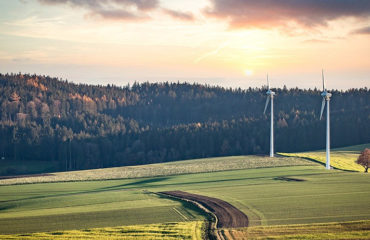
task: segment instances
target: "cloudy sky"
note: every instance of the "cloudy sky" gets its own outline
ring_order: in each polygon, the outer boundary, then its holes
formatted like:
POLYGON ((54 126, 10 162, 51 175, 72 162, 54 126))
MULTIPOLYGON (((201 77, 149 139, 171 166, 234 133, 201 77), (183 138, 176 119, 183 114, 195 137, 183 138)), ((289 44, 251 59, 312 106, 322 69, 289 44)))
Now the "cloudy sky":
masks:
POLYGON ((311 88, 320 86, 322 67, 324 69, 329 88, 346 89, 356 87, 370 87, 370 0, 180 0, 0 0, 0 73, 15 72, 34 73, 62 78, 78 83, 125 85, 132 82, 183 81, 244 88, 259 86, 265 83, 266 73, 270 76, 272 86, 281 87, 285 84, 289 87, 311 88))

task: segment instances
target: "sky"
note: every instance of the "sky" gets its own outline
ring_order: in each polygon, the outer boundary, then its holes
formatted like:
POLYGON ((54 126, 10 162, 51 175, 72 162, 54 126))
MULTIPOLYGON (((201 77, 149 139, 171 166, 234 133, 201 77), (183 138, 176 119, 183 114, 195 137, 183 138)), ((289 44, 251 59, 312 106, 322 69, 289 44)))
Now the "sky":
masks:
POLYGON ((55 77, 78 83, 124 86, 135 82, 190 82, 236 88, 259 87, 266 84, 267 73, 272 87, 280 87, 321 88, 321 72, 323 68, 328 89, 344 89, 364 87, 370 87, 370 1, 366 0, 175 0, 0 0, 0 73, 33 73, 55 77))

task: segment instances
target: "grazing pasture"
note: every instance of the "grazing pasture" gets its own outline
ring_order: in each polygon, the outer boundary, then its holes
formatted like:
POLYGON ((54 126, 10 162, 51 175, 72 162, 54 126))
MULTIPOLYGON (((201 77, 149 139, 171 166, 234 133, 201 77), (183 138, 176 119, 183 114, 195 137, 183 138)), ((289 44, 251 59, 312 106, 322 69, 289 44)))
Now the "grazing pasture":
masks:
MULTIPOLYGON (((358 171, 363 172, 364 168, 360 165, 355 162, 362 150, 366 148, 370 148, 370 143, 366 144, 358 145, 347 147, 341 148, 331 149, 331 166, 338 169, 345 170, 354 171, 358 171)), ((313 160, 325 164, 326 162, 326 150, 319 150, 315 151, 296 153, 278 153, 281 155, 285 156, 300 157, 313 160)))
POLYGON ((61 230, 129 225, 204 220, 203 214, 192 205, 169 200, 147 192, 143 187, 166 180, 163 178, 155 178, 153 179, 143 179, 127 181, 103 181, 35 184, 7 186, 0 187, 0 210, 0 233, 17 233, 51 231, 61 230))
POLYGON ((98 228, 76 230, 58 231, 23 234, 5 235, 0 235, 0 239, 18 239, 33 240, 52 239, 57 240, 68 239, 72 240, 77 239, 103 239, 116 240, 120 239, 135 240, 171 240, 184 239, 199 240, 204 239, 204 233, 205 223, 202 221, 192 221, 190 222, 186 222, 164 223, 160 224, 138 225, 114 227, 98 228))
POLYGON ((367 205, 370 198, 370 179, 368 174, 337 171, 339 170, 327 171, 321 166, 297 166, 287 167, 266 168, 179 175, 164 177, 118 180, 78 182, 52 183, 4 186, 0 186, 0 196, 2 200, 0 204, 0 233, 15 233, 72 229, 143 224, 201 220, 205 218, 197 209, 184 203, 160 197, 149 192, 180 190, 221 199, 228 202, 242 211, 249 217, 250 225, 269 225, 361 220, 370 219, 370 209, 362 207, 367 205))
POLYGON ((314 165, 308 161, 305 161, 299 158, 277 158, 271 161, 270 157, 249 155, 250 156, 239 156, 223 157, 199 159, 188 160, 156 164, 120 167, 100 169, 52 173, 46 176, 27 176, 19 178, 0 179, 0 185, 48 182, 76 181, 97 180, 122 179, 127 179, 149 177, 164 176, 184 174, 194 173, 215 172, 228 170, 247 169, 282 166, 291 166, 314 165))
MULTIPOLYGON (((66 182, 7 185, 0 186, 0 233, 12 237, 21 234, 55 232, 96 228, 119 227, 141 224, 162 224, 186 222, 201 222, 209 217, 191 204, 171 199, 155 194, 157 192, 178 190, 220 199, 232 204, 248 216, 250 227, 298 224, 309 224, 366 220, 370 220, 370 208, 366 207, 370 198, 370 176, 364 173, 335 170, 327 171, 322 165, 306 160, 296 160, 302 163, 297 166, 285 166, 263 167, 162 176, 124 179, 66 182)), ((249 156, 250 165, 258 166, 258 161, 265 158, 249 156)), ((273 163, 294 160, 294 158, 281 158, 268 159, 273 163)), ((202 167, 212 169, 212 160, 206 159, 202 164, 211 165, 202 167)), ((220 162, 229 160, 225 158, 221 161, 215 160, 215 164, 226 164, 220 162)), ((195 228, 199 230, 203 225, 198 224, 195 228)), ((190 228, 184 234, 192 234, 190 228)), ((234 158, 230 158, 231 164, 234 158)), ((180 168, 181 162, 177 162, 180 168)), ((190 164, 190 161, 183 164, 190 164)))
POLYGON ((337 222, 313 224, 275 225, 277 226, 260 226, 238 229, 226 229, 222 230, 222 234, 228 239, 290 239, 294 240, 299 239, 303 240, 316 239, 369 239, 370 233, 370 221, 363 221, 337 222))

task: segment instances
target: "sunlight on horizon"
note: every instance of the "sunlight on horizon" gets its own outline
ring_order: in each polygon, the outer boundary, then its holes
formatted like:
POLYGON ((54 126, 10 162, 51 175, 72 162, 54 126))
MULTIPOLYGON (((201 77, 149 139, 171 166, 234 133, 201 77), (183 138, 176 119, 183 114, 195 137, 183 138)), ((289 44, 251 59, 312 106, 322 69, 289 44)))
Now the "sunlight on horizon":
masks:
MULTIPOLYGON (((205 11, 220 3, 216 0, 205 1, 163 1, 157 6, 142 10, 133 6, 126 9, 128 15, 119 15, 121 8, 114 9, 118 15, 103 15, 108 13, 76 2, 45 4, 41 1, 15 1, 5 0, 0 2, 0 72, 25 72, 51 75, 57 77, 65 77, 74 82, 101 84, 103 79, 104 84, 110 83, 121 85, 135 81, 177 81, 184 78, 188 81, 244 88, 261 84, 262 77, 255 72, 270 72, 278 76, 275 84, 304 87, 312 87, 317 73, 323 68, 334 77, 336 88, 345 88, 370 86, 370 59, 367 55, 370 51, 369 36, 366 32, 367 22, 360 18, 342 16, 311 26, 300 24, 300 17, 284 23, 283 17, 271 25, 263 25, 272 19, 261 19, 257 16, 250 16, 256 20, 254 27, 243 18, 230 12, 221 12, 217 17, 209 14, 205 11), (235 22, 229 20, 222 14, 228 14, 235 22), (253 81, 242 81, 243 78, 256 79, 253 81), (247 24, 246 28, 236 24, 247 24)), ((300 11, 297 6, 293 3, 291 11, 300 11)), ((308 12, 306 16, 311 17, 312 13, 308 12)), ((217 12, 223 9, 213 9, 217 12)), ((312 21, 318 21, 315 17, 312 21)))
POLYGON ((245 69, 244 72, 247 77, 248 75, 248 77, 253 75, 254 73, 254 71, 249 69, 245 69))

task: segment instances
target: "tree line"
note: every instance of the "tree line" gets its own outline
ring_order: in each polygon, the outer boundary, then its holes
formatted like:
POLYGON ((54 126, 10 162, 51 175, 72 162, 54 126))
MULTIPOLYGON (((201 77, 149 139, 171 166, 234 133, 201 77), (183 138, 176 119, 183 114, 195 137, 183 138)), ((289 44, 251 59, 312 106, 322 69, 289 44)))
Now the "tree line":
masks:
MULTIPOLYGON (((266 154, 269 148, 269 114, 262 114, 266 97, 266 88, 230 89, 206 85, 183 83, 137 83, 121 87, 109 85, 99 86, 71 83, 65 80, 45 76, 20 74, 0 74, 0 155, 3 160, 30 162, 35 160, 53 163, 53 170, 70 170, 141 164, 207 157, 247 154, 266 154)), ((289 89, 285 87, 275 89, 275 151, 288 152, 322 149, 325 145, 325 120, 319 121, 319 112, 321 104, 320 89, 289 89)), ((331 100, 331 135, 333 147, 364 143, 370 141, 370 89, 362 88, 344 91, 332 90, 333 96, 331 100)), ((9 174, 20 173, 12 169, 9 174)))

